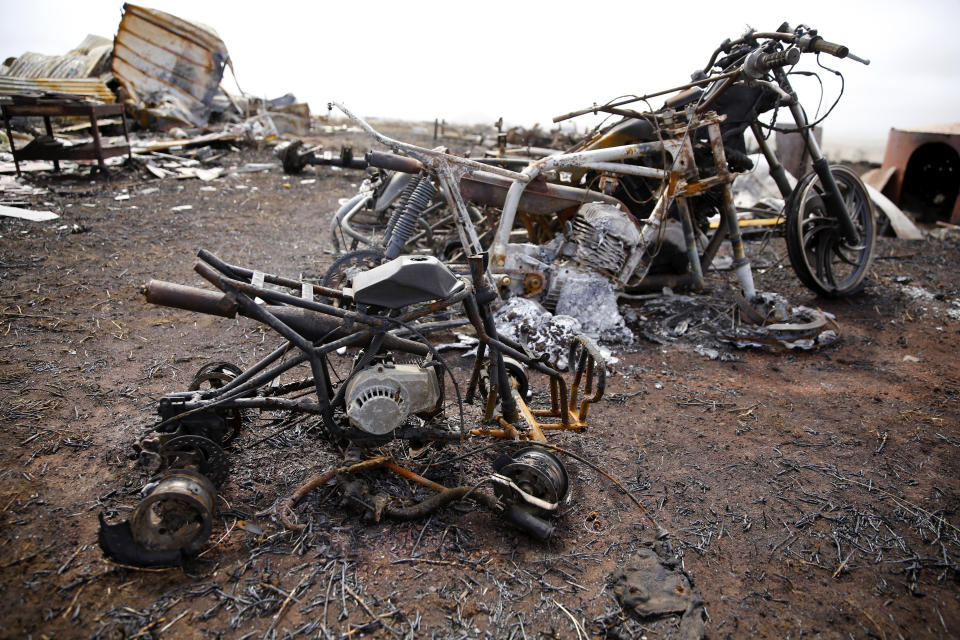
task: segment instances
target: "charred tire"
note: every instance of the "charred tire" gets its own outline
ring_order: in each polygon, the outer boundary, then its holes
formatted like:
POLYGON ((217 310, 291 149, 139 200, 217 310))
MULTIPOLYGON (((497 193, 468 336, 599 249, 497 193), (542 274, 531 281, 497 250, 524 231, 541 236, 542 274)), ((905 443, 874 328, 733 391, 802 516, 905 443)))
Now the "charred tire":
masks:
MULTIPOLYGON (((200 368, 188 387, 189 391, 195 391, 207 389, 219 389, 240 375, 243 371, 234 364, 227 362, 211 362, 200 368)), ((230 443, 239 433, 242 427, 243 419, 243 412, 239 409, 215 409, 216 413, 224 418, 228 430, 219 440, 218 444, 224 446, 230 443)))
POLYGON ((812 172, 803 177, 796 186, 786 205, 786 242, 790 261, 799 279, 817 294, 828 297, 841 297, 853 295, 862 291, 874 254, 876 238, 876 222, 869 195, 861 180, 853 170, 843 165, 831 165, 830 170, 839 188, 845 205, 861 237, 861 246, 849 247, 843 240, 838 221, 827 212, 823 196, 824 191, 818 175, 812 172))
POLYGON ((384 255, 381 251, 368 249, 348 252, 338 257, 327 270, 321 280, 321 285, 328 288, 340 289, 353 274, 353 272, 370 269, 384 263, 384 255))

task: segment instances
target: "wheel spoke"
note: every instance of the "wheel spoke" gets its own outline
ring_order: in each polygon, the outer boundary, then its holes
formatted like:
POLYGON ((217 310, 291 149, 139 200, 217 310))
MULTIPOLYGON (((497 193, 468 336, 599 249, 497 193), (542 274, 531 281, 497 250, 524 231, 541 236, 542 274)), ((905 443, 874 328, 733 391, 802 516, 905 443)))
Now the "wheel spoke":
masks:
POLYGON ((807 247, 813 243, 815 238, 819 238, 823 234, 832 234, 836 228, 836 223, 828 218, 818 217, 820 218, 810 219, 804 223, 804 232, 802 238, 803 247, 807 247))
POLYGON ((843 262, 852 266, 858 266, 863 249, 849 249, 841 243, 836 243, 833 248, 834 254, 843 262), (848 251, 855 257, 848 257, 846 251, 848 251))

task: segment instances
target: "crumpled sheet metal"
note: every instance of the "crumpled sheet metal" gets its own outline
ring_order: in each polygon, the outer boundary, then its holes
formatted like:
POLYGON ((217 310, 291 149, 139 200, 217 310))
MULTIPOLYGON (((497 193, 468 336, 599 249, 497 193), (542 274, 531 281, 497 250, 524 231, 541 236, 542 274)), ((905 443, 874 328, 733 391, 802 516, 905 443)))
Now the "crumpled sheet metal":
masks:
POLYGON ((113 45, 109 39, 89 34, 79 45, 64 55, 57 56, 26 52, 19 56, 0 75, 0 95, 16 95, 34 93, 63 93, 93 98, 105 103, 115 103, 115 96, 107 87, 102 76, 109 73, 110 56, 113 45))
POLYGON ((839 327, 833 314, 802 305, 791 305, 783 295, 770 292, 760 292, 748 306, 743 300, 737 301, 747 321, 727 330, 718 332, 716 336, 720 341, 727 342, 741 348, 748 347, 767 348, 777 346, 793 349, 811 350, 828 345, 837 340, 839 327), (746 317, 747 313, 755 317, 751 320, 746 317))
POLYGON ((225 45, 213 29, 160 11, 124 3, 124 12, 114 44, 112 67, 114 74, 134 104, 150 119, 182 122, 195 126, 205 125, 209 119, 211 103, 218 90, 229 55, 225 45))
POLYGON ((46 55, 27 51, 15 59, 4 75, 22 78, 89 78, 98 76, 109 70, 109 58, 113 42, 103 37, 90 34, 76 47, 64 55, 46 55))

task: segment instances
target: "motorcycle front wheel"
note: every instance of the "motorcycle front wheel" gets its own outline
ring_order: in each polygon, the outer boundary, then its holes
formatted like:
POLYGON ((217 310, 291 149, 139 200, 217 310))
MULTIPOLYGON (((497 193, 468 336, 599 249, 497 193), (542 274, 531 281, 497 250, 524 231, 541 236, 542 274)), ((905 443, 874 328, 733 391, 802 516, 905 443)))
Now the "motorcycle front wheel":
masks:
POLYGON ((839 223, 826 209, 823 186, 818 176, 812 172, 803 177, 796 186, 786 204, 786 242, 790 261, 799 279, 808 287, 820 295, 828 297, 843 297, 856 294, 862 291, 874 254, 876 239, 876 225, 870 197, 858 175, 851 168, 841 165, 831 165, 830 170, 839 188, 844 204, 860 236, 860 243, 853 247, 843 239, 839 223))

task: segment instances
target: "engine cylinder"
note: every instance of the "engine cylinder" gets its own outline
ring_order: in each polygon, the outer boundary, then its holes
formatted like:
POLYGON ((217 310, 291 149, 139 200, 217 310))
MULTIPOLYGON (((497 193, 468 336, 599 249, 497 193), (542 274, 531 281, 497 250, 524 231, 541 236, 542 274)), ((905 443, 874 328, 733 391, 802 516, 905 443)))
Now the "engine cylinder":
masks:
POLYGON ((625 273, 625 269, 639 243, 640 237, 636 224, 629 215, 613 207, 600 203, 591 203, 581 207, 572 221, 572 233, 570 238, 577 246, 575 261, 578 265, 588 270, 597 272, 615 281, 629 277, 629 273, 625 273))

